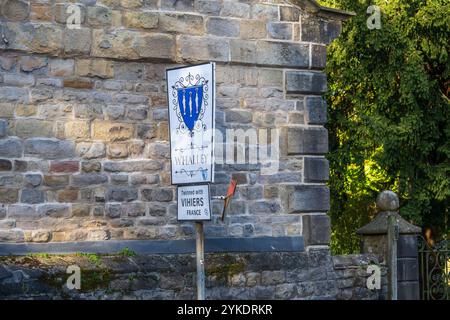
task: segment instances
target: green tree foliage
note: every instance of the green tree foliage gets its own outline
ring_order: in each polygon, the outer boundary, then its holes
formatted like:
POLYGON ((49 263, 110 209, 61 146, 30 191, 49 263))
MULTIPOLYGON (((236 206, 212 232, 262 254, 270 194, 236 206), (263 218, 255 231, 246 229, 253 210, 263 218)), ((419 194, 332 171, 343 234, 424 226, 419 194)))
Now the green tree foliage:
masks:
POLYGON ((329 47, 327 72, 330 90, 328 94, 330 147, 329 159, 331 168, 330 188, 331 192, 332 248, 335 253, 349 253, 358 251, 360 242, 354 231, 368 222, 375 213, 374 201, 379 191, 390 189, 398 193, 401 200, 401 215, 416 225, 432 225, 442 235, 449 233, 447 220, 450 202, 450 124, 449 84, 450 62, 450 0, 324 0, 322 4, 352 11, 358 15, 345 22, 341 36, 329 47), (369 16, 366 11, 371 4, 381 8, 381 29, 368 30, 367 23, 369 16))

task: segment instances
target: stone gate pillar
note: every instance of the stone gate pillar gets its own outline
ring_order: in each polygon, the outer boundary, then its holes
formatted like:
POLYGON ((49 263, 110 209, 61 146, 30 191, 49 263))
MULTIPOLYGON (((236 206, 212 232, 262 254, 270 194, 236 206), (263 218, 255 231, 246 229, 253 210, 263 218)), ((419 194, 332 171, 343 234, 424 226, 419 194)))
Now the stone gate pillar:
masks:
POLYGON ((378 256, 382 264, 386 264, 388 260, 388 217, 393 214, 397 220, 399 231, 399 235, 397 243, 397 266, 398 300, 418 300, 420 296, 419 287, 419 273, 418 250, 417 235, 421 232, 420 228, 411 224, 401 217, 398 212, 399 206, 399 200, 397 195, 391 191, 385 191, 380 193, 377 199, 377 206, 380 211, 374 219, 368 224, 357 230, 357 234, 361 235, 361 249, 362 253, 371 253, 378 256))

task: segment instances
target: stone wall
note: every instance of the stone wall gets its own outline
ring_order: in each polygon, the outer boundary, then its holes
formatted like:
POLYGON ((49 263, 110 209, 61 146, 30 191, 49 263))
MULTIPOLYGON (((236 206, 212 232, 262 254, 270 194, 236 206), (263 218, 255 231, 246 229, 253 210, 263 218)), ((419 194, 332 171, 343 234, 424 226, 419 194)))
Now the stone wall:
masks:
POLYGON ((325 184, 328 177, 328 163, 324 156, 328 149, 327 132, 323 125, 326 120, 326 106, 321 96, 327 89, 325 73, 326 45, 339 34, 344 14, 337 11, 321 9, 310 1, 298 1, 266 0, 139 0, 19 1, 1 0, 0 76, 0 242, 47 242, 122 239, 183 239, 192 237, 193 225, 177 222, 175 190, 170 181, 165 68, 213 60, 217 65, 217 126, 221 131, 230 128, 280 129, 281 146, 280 171, 271 175, 261 175, 261 165, 216 165, 216 182, 212 187, 212 195, 223 195, 231 176, 239 181, 238 191, 225 223, 218 219, 222 203, 214 202, 214 219, 205 225, 205 235, 242 237, 303 235, 307 245, 327 245, 329 241, 329 191, 325 184), (81 11, 81 29, 71 29, 66 24, 70 15, 66 9, 75 3, 81 11))
MULTIPOLYGON (((69 255, 63 256, 41 255, 21 257, 0 257, 0 299, 156 299, 192 299, 196 298, 195 287, 195 258, 191 255, 144 255, 134 256, 127 251, 119 254, 106 256, 92 255, 69 255), (69 276, 66 272, 67 266, 75 264, 81 267, 81 290, 69 290, 65 284, 69 276)), ((331 257, 328 250, 311 250, 307 253, 252 253, 210 254, 206 255, 206 299, 368 299, 373 300, 386 299, 386 269, 382 268, 382 290, 367 290, 367 265, 375 262, 374 257, 368 255, 331 257)))

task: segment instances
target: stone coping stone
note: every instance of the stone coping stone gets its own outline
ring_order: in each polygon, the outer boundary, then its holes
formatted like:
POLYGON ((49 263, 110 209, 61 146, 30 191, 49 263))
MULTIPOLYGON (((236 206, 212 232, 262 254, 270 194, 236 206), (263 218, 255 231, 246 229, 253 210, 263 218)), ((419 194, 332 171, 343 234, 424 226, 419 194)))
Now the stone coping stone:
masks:
MULTIPOLYGON (((0 256, 15 255, 25 255, 33 253, 67 254, 68 253, 97 253, 101 254, 116 253, 126 248, 130 249, 138 254, 183 254, 195 252, 195 239, 190 239, 186 240, 122 240, 71 242, 33 243, 0 243, 0 256)), ((304 239, 301 237, 266 237, 244 238, 205 238, 205 253, 211 253, 238 252, 304 252, 304 239)))

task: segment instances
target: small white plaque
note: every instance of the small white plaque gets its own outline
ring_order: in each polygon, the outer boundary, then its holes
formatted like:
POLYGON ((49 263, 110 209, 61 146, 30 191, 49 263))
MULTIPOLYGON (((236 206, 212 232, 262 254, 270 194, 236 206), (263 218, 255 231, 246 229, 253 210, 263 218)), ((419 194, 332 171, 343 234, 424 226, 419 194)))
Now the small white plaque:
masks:
POLYGON ((178 186, 178 220, 183 221, 200 221, 211 220, 211 211, 209 185, 192 185, 188 186, 178 186))

